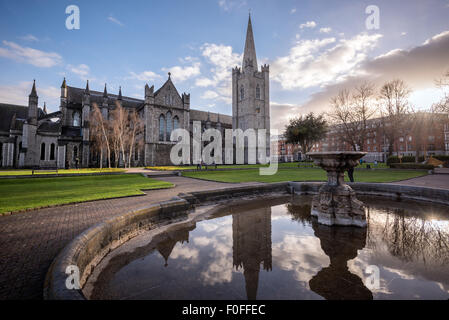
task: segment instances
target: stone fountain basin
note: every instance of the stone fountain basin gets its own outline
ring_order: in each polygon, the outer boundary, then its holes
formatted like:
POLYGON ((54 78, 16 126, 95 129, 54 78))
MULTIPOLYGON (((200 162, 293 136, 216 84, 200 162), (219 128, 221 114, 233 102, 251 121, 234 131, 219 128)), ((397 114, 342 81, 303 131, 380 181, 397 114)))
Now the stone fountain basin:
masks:
POLYGON ((368 153, 365 152, 347 151, 338 151, 334 152, 318 152, 306 153, 313 159, 315 164, 325 169, 335 169, 344 171, 358 165, 358 160, 368 153))

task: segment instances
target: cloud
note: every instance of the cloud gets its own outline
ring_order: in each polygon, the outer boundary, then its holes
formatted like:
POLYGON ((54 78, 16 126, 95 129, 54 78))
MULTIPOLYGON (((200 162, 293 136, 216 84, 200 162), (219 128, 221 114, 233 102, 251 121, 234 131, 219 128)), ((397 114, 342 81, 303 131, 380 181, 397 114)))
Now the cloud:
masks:
POLYGON ((160 75, 155 73, 152 71, 144 71, 140 73, 130 72, 128 77, 125 77, 125 80, 132 79, 147 82, 151 82, 157 79, 161 78, 161 76, 160 75))
POLYGON ((332 28, 328 27, 323 27, 325 28, 320 28, 319 32, 322 33, 330 33, 332 30, 332 28))
POLYGON ((3 57, 11 59, 21 63, 27 63, 33 65, 37 67, 52 67, 61 64, 63 58, 58 54, 54 52, 46 52, 32 48, 28 47, 23 47, 15 43, 4 40, 2 43, 6 47, 0 47, 0 57, 3 57))
MULTIPOLYGON (((416 101, 422 101, 422 95, 428 95, 435 86, 435 80, 441 77, 445 71, 449 70, 449 31, 445 31, 427 40, 421 45, 408 50, 397 49, 371 59, 366 58, 353 69, 349 76, 337 83, 329 84, 323 87, 322 90, 312 95, 308 102, 299 107, 296 113, 306 113, 311 111, 318 112, 325 111, 329 106, 329 99, 338 93, 338 91, 344 88, 352 88, 356 85, 366 81, 371 82, 378 87, 387 81, 397 78, 403 79, 415 92, 416 101)), ((439 96, 435 96, 435 103, 439 98, 439 96)), ((418 109, 422 106, 417 105, 418 109)))
POLYGON ((230 11, 235 8, 241 8, 241 7, 246 5, 247 4, 246 1, 241 1, 223 0, 219 0, 218 3, 219 7, 225 11, 230 11))
POLYGON ((296 8, 292 8, 294 9, 291 9, 290 14, 294 14, 295 13, 297 9, 296 8))
POLYGON ((221 44, 205 43, 201 48, 203 58, 205 59, 207 64, 211 66, 210 71, 211 75, 207 77, 198 78, 195 83, 196 86, 201 87, 213 87, 215 90, 213 95, 211 92, 203 94, 204 99, 217 100, 222 101, 228 104, 232 102, 232 90, 231 92, 232 80, 231 67, 234 66, 239 65, 242 59, 242 55, 234 52, 231 46, 227 46, 221 44))
POLYGON ((35 42, 39 41, 39 39, 33 35, 31 34, 27 34, 29 35, 22 36, 18 38, 25 41, 35 41, 35 42))
POLYGON ((122 22, 115 18, 111 16, 107 16, 109 17, 107 19, 112 22, 120 26, 124 26, 124 24, 122 22))
POLYGON ((270 102, 270 125, 271 129, 277 129, 283 131, 285 126, 291 118, 296 117, 300 114, 298 112, 301 106, 292 104, 285 104, 274 102, 270 102))
POLYGON ((169 68, 162 68, 163 71, 167 71, 170 72, 172 77, 173 77, 174 81, 181 82, 185 81, 200 74, 200 65, 202 65, 198 62, 194 62, 191 66, 186 66, 184 67, 180 66, 176 66, 169 68))
POLYGON ((68 64, 66 68, 71 72, 79 76, 81 79, 86 80, 88 77, 90 70, 89 66, 85 64, 80 64, 77 66, 72 65, 68 64))
POLYGON ((215 99, 219 97, 219 96, 216 92, 211 90, 206 90, 208 91, 205 91, 201 97, 203 99, 215 99))
POLYGON ((300 27, 300 29, 309 28, 315 28, 317 24, 316 23, 315 21, 307 21, 307 22, 302 24, 298 27, 300 27))
POLYGON ((338 42, 335 38, 331 38, 308 40, 300 40, 291 48, 288 56, 277 58, 272 64, 272 79, 280 84, 283 89, 291 90, 294 89, 302 89, 317 86, 323 86, 344 80, 348 76, 356 70, 356 66, 366 59, 367 52, 375 47, 381 36, 380 34, 370 34, 362 33, 350 39, 340 39, 338 42))
MULTIPOLYGON (((0 86, 0 96, 2 100, 1 103, 7 103, 28 106, 28 95, 30 94, 33 82, 31 81, 25 81, 19 83, 15 85, 10 85, 0 86)), ((42 87, 36 82, 38 97, 39 95, 39 105, 42 106, 44 101, 47 103, 47 107, 51 111, 57 111, 59 107, 59 103, 60 89, 52 86, 42 87)))

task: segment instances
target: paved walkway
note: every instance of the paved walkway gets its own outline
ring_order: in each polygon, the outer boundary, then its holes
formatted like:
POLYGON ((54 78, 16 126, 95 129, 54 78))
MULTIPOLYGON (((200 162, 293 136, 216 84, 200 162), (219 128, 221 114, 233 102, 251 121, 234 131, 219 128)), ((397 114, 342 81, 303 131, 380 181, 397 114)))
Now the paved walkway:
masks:
MULTIPOLYGON (((159 179, 174 183, 177 187, 170 189, 148 191, 146 195, 119 199, 102 200, 58 207, 41 209, 0 217, 0 299, 42 299, 43 282, 47 271, 51 263, 61 249, 75 237, 89 227, 110 217, 154 203, 169 199, 178 193, 225 188, 236 185, 232 184, 205 181, 175 176, 167 176, 159 179)), ((401 182, 398 184, 417 185, 449 189, 449 175, 431 175, 401 182)), ((131 172, 148 173, 148 171, 140 169, 132 169, 131 172)), ((258 183, 246 183, 238 185, 250 185, 258 183)))
POLYGON ((429 187, 434 188, 449 189, 449 175, 447 174, 431 174, 433 175, 428 175, 420 177, 410 179, 398 182, 392 183, 395 184, 417 186, 429 187))
MULTIPOLYGON (((167 176, 162 180, 174 183, 177 187, 170 189, 148 191, 147 195, 118 199, 102 200, 58 207, 41 209, 0 217, 0 299, 42 299, 43 282, 48 268, 60 250, 71 240, 86 229, 95 224, 113 216, 119 214, 170 198, 182 192, 188 192, 224 188, 236 185, 234 184, 211 182, 174 176, 167 176)), ((133 170, 140 173, 142 170, 133 170)))

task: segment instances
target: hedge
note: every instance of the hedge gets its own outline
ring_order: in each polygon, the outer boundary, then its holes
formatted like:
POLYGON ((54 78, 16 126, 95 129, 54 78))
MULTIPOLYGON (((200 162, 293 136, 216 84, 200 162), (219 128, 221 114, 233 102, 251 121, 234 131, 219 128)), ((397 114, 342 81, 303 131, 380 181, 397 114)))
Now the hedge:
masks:
POLYGON ((417 163, 392 163, 391 165, 390 163, 390 168, 397 169, 421 169, 430 170, 434 169, 434 166, 425 164, 417 163))

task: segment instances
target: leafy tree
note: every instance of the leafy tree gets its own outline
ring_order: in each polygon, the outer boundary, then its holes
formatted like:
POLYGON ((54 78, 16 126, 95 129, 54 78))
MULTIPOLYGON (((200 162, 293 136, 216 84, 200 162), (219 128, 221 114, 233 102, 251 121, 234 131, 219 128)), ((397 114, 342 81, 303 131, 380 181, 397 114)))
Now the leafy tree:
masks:
POLYGON ((313 145, 313 144, 325 137, 328 128, 327 123, 323 115, 315 116, 312 112, 306 115, 302 115, 297 118, 291 119, 289 123, 285 129, 284 136, 286 137, 287 143, 298 144, 300 145, 303 153, 309 153, 313 145))

